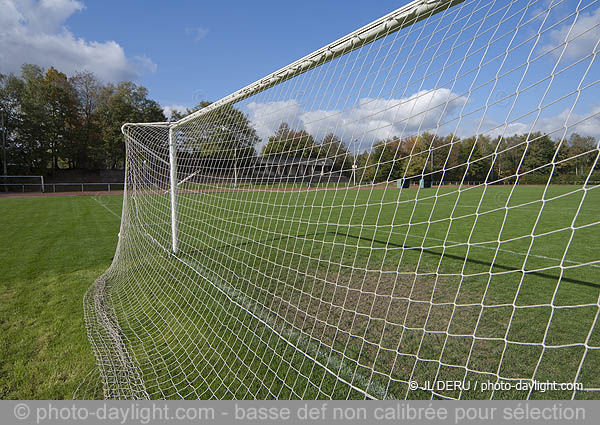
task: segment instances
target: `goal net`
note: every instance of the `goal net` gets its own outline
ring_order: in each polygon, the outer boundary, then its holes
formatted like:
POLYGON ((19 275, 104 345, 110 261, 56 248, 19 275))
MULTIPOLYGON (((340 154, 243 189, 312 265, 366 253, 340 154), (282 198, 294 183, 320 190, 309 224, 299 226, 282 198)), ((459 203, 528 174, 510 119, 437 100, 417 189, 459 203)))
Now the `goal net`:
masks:
POLYGON ((600 5, 598 1, 426 1, 411 3, 220 100, 202 107, 179 122, 125 124, 126 181, 119 241, 112 265, 90 288, 85 298, 85 320, 107 398, 318 398, 459 399, 600 398, 600 294, 599 144, 600 122, 598 45, 600 38, 600 5))

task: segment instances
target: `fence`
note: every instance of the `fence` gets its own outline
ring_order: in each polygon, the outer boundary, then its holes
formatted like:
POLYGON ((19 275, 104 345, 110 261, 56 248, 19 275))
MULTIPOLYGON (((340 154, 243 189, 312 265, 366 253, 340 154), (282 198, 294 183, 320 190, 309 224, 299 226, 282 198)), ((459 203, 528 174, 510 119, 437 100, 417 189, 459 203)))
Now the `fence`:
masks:
POLYGON ((0 193, 5 192, 16 192, 27 193, 40 192, 49 193, 72 192, 101 191, 106 191, 110 192, 115 190, 120 191, 124 190, 124 184, 122 183, 95 182, 91 183, 82 183, 75 182, 71 183, 44 183, 43 185, 38 183, 14 183, 0 184, 0 193))
MULTIPOLYGON (((0 184, 0 193, 33 193, 37 192, 52 193, 74 192, 103 191, 111 192, 124 190, 124 183, 114 183, 102 182, 84 183, 75 182, 71 183, 44 183, 43 185, 38 183, 20 183, 0 184)), ((475 186, 483 184, 483 182, 477 181, 468 181, 458 182, 443 182, 442 186, 475 186)), ((314 185, 308 184, 308 187, 319 187, 338 186, 333 184, 318 184, 314 185)), ((432 181, 430 186, 435 187, 440 186, 440 181, 432 181)), ((588 181, 587 185, 599 185, 600 181, 588 181)), ((565 182, 560 185, 580 184, 580 182, 565 182)), ((350 183, 341 183, 339 186, 348 186, 350 183)), ((502 181, 497 183, 501 185, 509 183, 502 181)))

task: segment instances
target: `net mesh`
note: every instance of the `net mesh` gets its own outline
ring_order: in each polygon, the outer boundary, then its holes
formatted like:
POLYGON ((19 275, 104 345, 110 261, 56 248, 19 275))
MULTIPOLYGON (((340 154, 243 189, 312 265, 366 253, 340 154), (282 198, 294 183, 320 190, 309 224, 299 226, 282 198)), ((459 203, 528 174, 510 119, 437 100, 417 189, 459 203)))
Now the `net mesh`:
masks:
POLYGON ((200 110, 180 122, 124 125, 126 145, 126 184, 119 241, 112 265, 89 289, 84 302, 86 323, 107 398, 352 398, 598 398, 600 357, 598 255, 600 196, 598 70, 596 58, 600 36, 600 4, 596 1, 507 1, 469 0, 462 2, 413 2, 413 13, 385 17, 373 24, 368 37, 352 36, 308 65, 306 61, 200 110), (560 388, 538 386, 548 381, 566 384, 560 388), (436 3, 454 4, 431 12, 436 3))

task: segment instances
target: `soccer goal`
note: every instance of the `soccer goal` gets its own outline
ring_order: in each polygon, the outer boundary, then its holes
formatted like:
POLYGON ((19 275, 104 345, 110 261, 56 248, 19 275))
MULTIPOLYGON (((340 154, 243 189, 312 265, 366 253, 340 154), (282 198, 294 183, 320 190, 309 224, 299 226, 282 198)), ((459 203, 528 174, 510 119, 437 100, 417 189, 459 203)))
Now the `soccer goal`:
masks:
POLYGON ((30 176, 8 175, 0 175, 0 193, 7 192, 19 192, 23 193, 30 192, 44 192, 44 176, 30 176))
POLYGON ((85 297, 85 320, 107 398, 206 398, 463 399, 600 398, 600 341, 599 166, 600 102, 598 54, 600 5, 599 1, 446 1, 418 0, 407 5, 176 122, 124 124, 127 172, 119 243, 112 265, 91 287, 85 297))

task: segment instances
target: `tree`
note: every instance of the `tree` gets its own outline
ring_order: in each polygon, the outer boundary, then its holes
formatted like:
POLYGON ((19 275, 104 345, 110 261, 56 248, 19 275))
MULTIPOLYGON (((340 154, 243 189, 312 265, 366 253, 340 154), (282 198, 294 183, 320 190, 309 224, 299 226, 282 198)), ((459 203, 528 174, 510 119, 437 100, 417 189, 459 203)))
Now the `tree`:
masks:
POLYGON ((52 158, 52 165, 54 169, 59 169, 59 158, 62 158, 68 165, 71 169, 75 167, 78 148, 78 144, 75 135, 75 129, 77 125, 77 116, 78 102, 77 95, 75 90, 68 80, 66 74, 60 72, 51 66, 46 72, 43 81, 42 92, 44 104, 46 122, 45 123, 46 129, 45 134, 50 147, 52 158))
MULTIPOLYGON (((430 145, 431 148, 428 170, 431 174, 431 179, 435 181, 448 180, 450 175, 444 171, 456 164, 456 157, 450 155, 453 144, 457 143, 461 140, 453 134, 450 134, 446 136, 435 135, 430 145)), ((427 132, 422 136, 427 139, 427 132)))
POLYGON ((394 140, 389 141, 382 141, 376 142, 374 146, 368 162, 369 180, 371 180, 375 183, 386 181, 392 178, 394 167, 394 160, 396 156, 397 146, 394 140))
POLYGON ((408 177, 413 177, 422 176, 427 170, 427 166, 429 157, 428 142, 431 143, 431 140, 426 140, 422 137, 418 136, 414 136, 403 139, 400 148, 402 163, 406 168, 406 172, 404 174, 408 177))
POLYGON ((282 122, 275 134, 268 139, 268 143, 263 148, 261 154, 264 156, 276 154, 285 154, 291 156, 313 157, 318 157, 320 150, 318 145, 316 145, 312 136, 304 130, 297 131, 291 129, 287 123, 282 122))
MULTIPOLYGON (((148 97, 148 90, 129 81, 104 85, 90 72, 80 72, 70 77, 52 67, 46 70, 36 65, 23 64, 20 76, 0 74, 0 172, 45 174, 56 168, 79 168, 88 169, 119 168, 124 166, 124 146, 121 128, 125 122, 166 121, 159 104, 148 97)), ((551 170, 554 176, 571 180, 589 175, 597 155, 597 140, 573 132, 567 140, 555 142, 547 135, 540 132, 492 139, 486 136, 477 135, 461 139, 452 134, 443 136, 426 132, 412 137, 381 140, 355 158, 339 137, 330 132, 318 144, 308 131, 293 129, 283 121, 263 148, 260 154, 312 158, 326 158, 333 161, 333 169, 352 177, 353 162, 357 164, 357 178, 372 182, 381 182, 407 177, 429 176, 432 180, 459 181, 480 181, 513 178, 524 173, 528 175, 522 182, 545 182, 551 170)), ((259 138, 248 116, 230 104, 215 109, 204 115, 185 131, 178 132, 176 139, 181 155, 207 160, 206 164, 220 168, 253 163, 259 138)), ((202 102, 184 114, 173 111, 172 120, 177 120, 190 113, 210 106, 211 102, 202 102)))
POLYGON ((527 172, 528 171, 536 170, 535 173, 545 175, 549 174, 552 168, 546 165, 552 162, 555 152, 556 146, 549 136, 538 132, 529 134, 528 140, 528 144, 523 161, 523 171, 527 172))
POLYGON ((124 163, 124 147, 120 126, 126 122, 164 121, 165 117, 159 104, 148 98, 148 91, 143 87, 127 81, 115 85, 111 84, 104 85, 90 72, 81 72, 69 77, 52 66, 47 71, 37 65, 23 64, 20 77, 0 75, 0 109, 4 123, 1 128, 7 139, 2 149, 2 158, 13 171, 19 173, 45 174, 50 170, 58 168, 81 168, 92 169, 121 167, 124 163))
POLYGON ((165 121, 166 118, 159 104, 147 98, 148 90, 129 81, 123 81, 116 86, 109 84, 102 88, 99 98, 98 113, 101 133, 103 140, 103 149, 108 168, 112 169, 123 166, 125 149, 121 132, 121 126, 128 122, 152 122, 165 121))
MULTIPOLYGON (((14 146, 16 142, 16 132, 19 124, 20 112, 20 99, 22 95, 23 85, 22 81, 12 74, 6 75, 0 74, 0 113, 1 117, 0 122, 1 127, 2 157, 2 174, 8 174, 8 164, 9 152, 14 151, 14 146)), ((11 159, 14 156, 10 155, 11 159)))
POLYGON ((19 168, 24 168, 23 172, 38 174, 46 172, 48 165, 52 166, 52 159, 48 133, 47 116, 48 111, 45 104, 46 96, 43 69, 37 65, 25 64, 20 71, 23 85, 19 101, 18 137, 15 143, 15 153, 12 157, 19 168))
POLYGON ((352 170, 353 159, 352 155, 340 139, 332 133, 328 133, 322 140, 319 151, 319 157, 323 158, 327 158, 333 161, 333 170, 342 171, 345 175, 350 175, 352 170))
POLYGON ((491 142, 490 138, 484 135, 479 135, 463 139, 460 143, 460 152, 458 158, 459 164, 463 164, 464 174, 464 179, 468 181, 485 181, 488 176, 488 172, 491 166, 491 161, 490 157, 484 158, 485 154, 490 151, 491 142))
POLYGON ((101 101, 102 84, 92 72, 80 72, 71 78, 71 83, 75 90, 78 98, 78 114, 79 124, 76 131, 76 137, 78 141, 77 149, 75 153, 75 162, 78 167, 90 169, 98 169, 103 167, 104 163, 104 156, 102 152, 102 147, 103 143, 99 119, 98 108, 101 101))
POLYGON ((567 144, 568 152, 567 156, 573 158, 573 168, 572 172, 574 172, 576 176, 585 176, 593 165, 595 158, 598 153, 596 149, 597 142, 592 136, 582 136, 577 133, 572 133, 567 144))
MULTIPOLYGON (((186 149, 207 158, 248 160, 256 155, 255 146, 260 140, 248 117, 230 103, 205 115, 198 129, 192 132, 193 137, 188 136, 184 143, 186 149)), ((208 107, 211 102, 203 101, 189 113, 208 107)))
POLYGON ((498 150, 499 154, 496 161, 498 165, 498 174, 500 178, 506 178, 517 175, 522 158, 525 151, 527 135, 513 135, 508 137, 503 137, 498 141, 499 145, 498 150))
POLYGON ((406 168, 410 163, 408 159, 410 156, 406 149, 411 149, 414 140, 410 139, 402 140, 398 138, 390 139, 376 142, 366 160, 364 172, 364 179, 371 182, 376 183, 402 178, 405 174, 406 168))
POLYGON ((169 120, 170 122, 174 122, 179 120, 185 117, 190 114, 196 110, 200 109, 202 104, 209 103, 207 102, 201 102, 201 103, 191 110, 188 108, 186 108, 186 112, 180 112, 176 110, 172 110, 171 112, 171 116, 169 120))
POLYGON ((373 168, 369 166, 370 152, 368 151, 364 151, 356 156, 356 161, 355 159, 356 166, 355 175, 356 183, 360 185, 362 181, 371 182, 373 181, 374 171, 373 173, 373 168))

